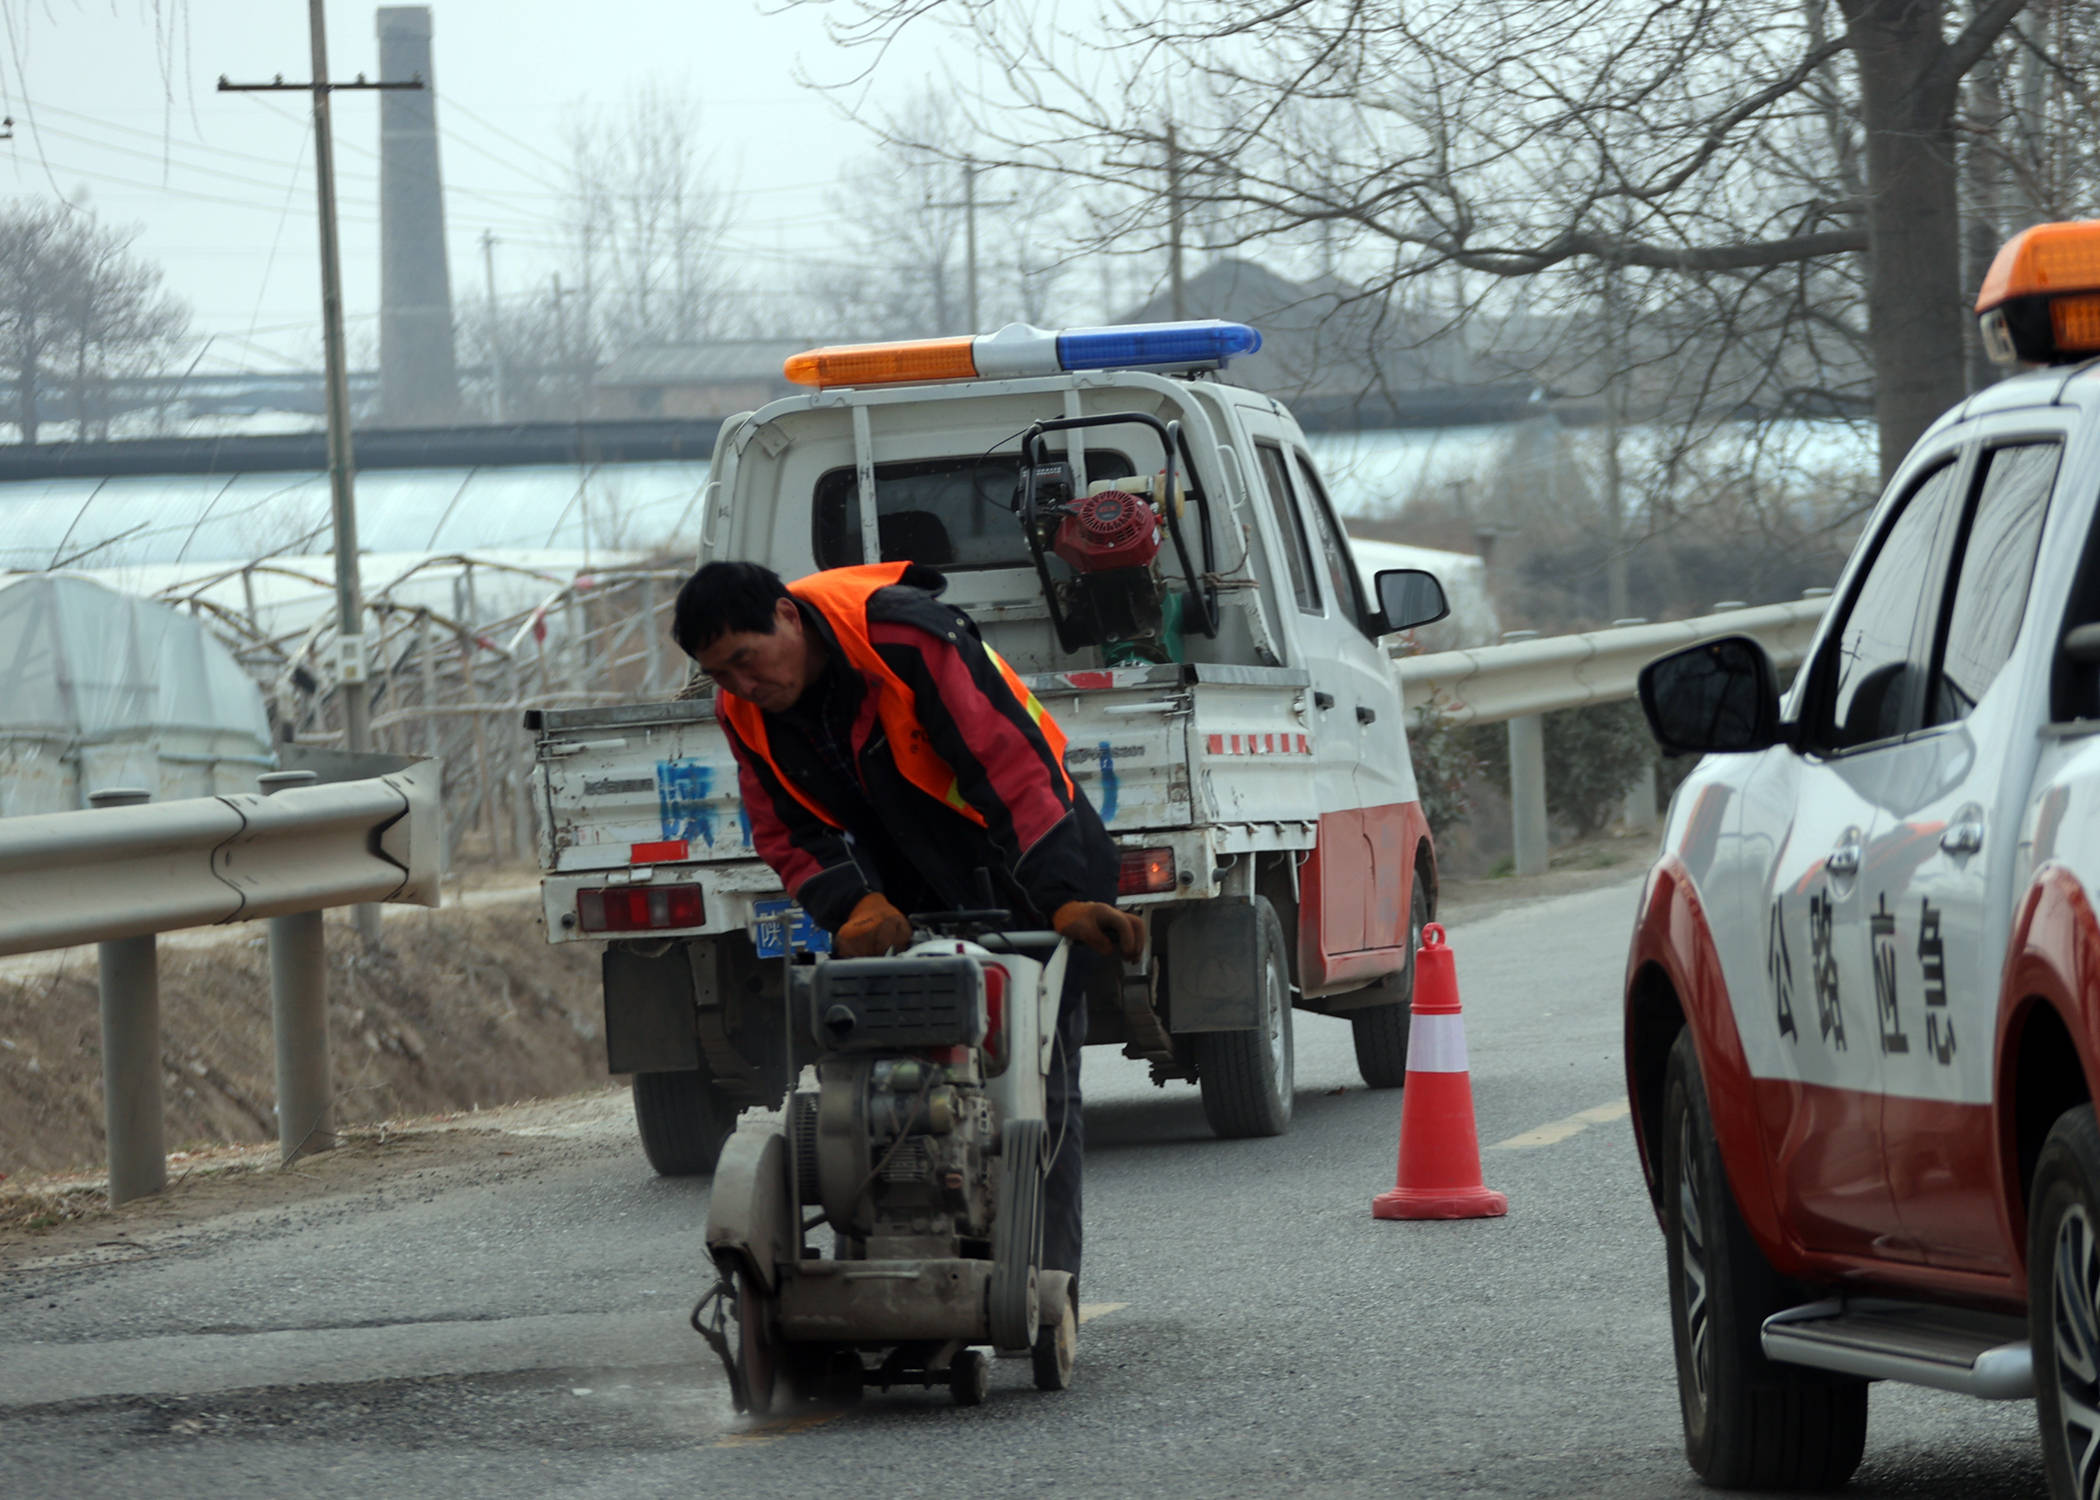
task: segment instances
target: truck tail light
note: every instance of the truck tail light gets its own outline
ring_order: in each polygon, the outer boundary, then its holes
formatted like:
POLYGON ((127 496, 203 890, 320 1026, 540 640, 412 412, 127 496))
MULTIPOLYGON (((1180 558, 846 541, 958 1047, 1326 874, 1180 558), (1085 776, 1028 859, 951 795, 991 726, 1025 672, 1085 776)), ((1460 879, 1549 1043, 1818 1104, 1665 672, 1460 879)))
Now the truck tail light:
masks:
POLYGON ((701 892, 692 885, 579 890, 577 897, 578 926, 585 932, 627 932, 699 927, 705 920, 701 892))
POLYGON ((996 964, 984 964, 983 969, 987 1016, 987 1031, 984 1047, 989 1065, 987 1071, 994 1074, 1003 1071, 1008 1053, 1008 1040, 1006 1034, 1006 996, 1011 976, 1004 967, 996 964))
POLYGON ((1120 851, 1118 895, 1159 893, 1173 890, 1176 885, 1176 869, 1173 849, 1167 847, 1142 849, 1124 849, 1120 851))

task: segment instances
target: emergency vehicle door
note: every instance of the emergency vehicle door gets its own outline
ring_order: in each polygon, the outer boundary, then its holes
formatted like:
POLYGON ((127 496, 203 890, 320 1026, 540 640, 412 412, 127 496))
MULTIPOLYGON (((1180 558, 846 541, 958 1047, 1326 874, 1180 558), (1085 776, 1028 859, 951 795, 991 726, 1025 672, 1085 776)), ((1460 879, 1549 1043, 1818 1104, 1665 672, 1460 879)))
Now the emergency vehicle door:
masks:
POLYGON ((1274 535, 1272 581, 1288 585, 1293 599, 1278 606, 1291 619, 1299 656, 1292 663, 1311 674, 1307 715, 1319 820, 1316 848, 1301 877, 1300 943, 1316 951, 1301 953, 1301 978, 1323 984, 1330 957, 1366 947, 1373 876, 1371 853, 1361 822, 1356 775, 1365 727, 1357 717, 1356 686, 1345 663, 1351 637, 1361 645, 1361 631, 1337 609, 1330 613, 1332 586, 1324 587, 1310 524, 1286 455, 1283 425, 1266 412, 1242 408, 1240 414, 1254 440, 1268 528, 1274 535))
POLYGON ((2016 648, 2062 446, 2061 434, 2037 431, 2027 414, 2007 414, 2026 428, 1984 446, 1972 470, 1970 515, 1945 576, 1955 581, 1938 612, 1942 625, 1922 730, 1896 750, 1884 794, 1885 815, 1868 851, 1860 888, 1871 944, 1876 1041, 1882 1066, 1888 1171, 1903 1228, 1929 1261, 1963 1269, 2011 1273, 2002 1251, 1992 1080, 2000 972, 2013 914, 1988 893, 2010 889, 2021 818, 2039 749, 2033 727, 2047 716, 2048 672, 2002 670, 2016 648))
POLYGON ((1960 465, 1949 459, 1914 483, 1883 525, 1830 630, 1825 631, 1796 702, 1795 753, 1775 756, 1745 788, 1744 831, 1750 839, 1769 831, 1763 1004, 1737 1007, 1738 1026, 1759 1094, 1759 1114, 1782 1216, 1817 1251, 1885 1256, 1904 1254, 1884 1159, 1882 1038, 1877 1023, 1865 863, 1907 735, 1922 726, 1941 566, 1958 511, 1960 465))
POLYGON ((1293 451, 1303 486, 1300 498, 1315 535, 1330 598, 1330 613, 1353 628, 1339 632, 1339 660, 1361 734, 1355 771, 1357 810, 1373 864, 1364 948, 1391 951, 1394 968, 1405 967, 1413 857, 1404 818, 1405 805, 1419 802, 1405 743, 1405 728, 1393 665, 1376 636, 1366 629, 1376 602, 1367 599, 1338 520, 1309 454, 1299 447, 1293 451))

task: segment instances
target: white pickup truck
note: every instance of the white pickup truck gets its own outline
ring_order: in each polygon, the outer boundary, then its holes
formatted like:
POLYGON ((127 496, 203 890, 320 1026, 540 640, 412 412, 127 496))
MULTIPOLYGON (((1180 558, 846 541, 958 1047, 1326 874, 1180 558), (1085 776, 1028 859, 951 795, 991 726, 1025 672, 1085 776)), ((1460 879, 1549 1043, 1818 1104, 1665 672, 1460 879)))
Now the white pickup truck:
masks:
MULTIPOLYGON (((901 559, 930 566, 1066 733, 1069 769, 1122 849, 1121 900, 1150 914, 1148 951, 1090 998, 1088 1040, 1149 1061, 1156 1081, 1196 1080, 1212 1127, 1223 1136, 1281 1133, 1292 1111, 1292 1007, 1350 1016, 1366 1082, 1396 1087, 1404 1078, 1414 946, 1435 905, 1436 863, 1408 757, 1400 687, 1380 638, 1440 618, 1446 603, 1433 576, 1404 569, 1380 574, 1368 601, 1298 424, 1275 400, 1204 376, 1260 342, 1244 325, 1204 322, 1051 333, 1018 325, 983 337, 815 350, 788 361, 789 378, 816 387, 723 424, 705 498, 698 560, 759 560, 790 580, 818 569, 901 559)), ((602 941, 609 1068, 633 1076, 638 1126, 651 1163, 664 1174, 708 1171, 740 1108, 777 1103, 798 1063, 780 1013, 784 955, 824 943, 752 848, 730 748, 708 697, 533 714, 546 924, 551 942, 602 941)))

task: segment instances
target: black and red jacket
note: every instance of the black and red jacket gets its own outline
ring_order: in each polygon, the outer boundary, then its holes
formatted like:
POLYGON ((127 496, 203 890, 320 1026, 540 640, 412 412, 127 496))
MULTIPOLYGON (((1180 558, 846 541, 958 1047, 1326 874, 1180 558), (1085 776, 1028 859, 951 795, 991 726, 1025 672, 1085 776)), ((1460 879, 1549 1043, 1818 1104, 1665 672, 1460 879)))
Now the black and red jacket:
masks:
POLYGON ((835 933, 867 893, 878 890, 905 912, 981 907, 980 870, 990 877, 995 898, 1020 920, 1042 926, 1067 900, 1115 900, 1118 856, 1097 814, 1063 769, 1063 735, 1018 677, 987 647, 969 616, 935 597, 946 585, 940 573, 916 564, 885 564, 830 570, 788 585, 806 623, 824 646, 828 664, 790 711, 772 714, 724 692, 717 701, 736 759, 754 846, 813 920, 835 933))

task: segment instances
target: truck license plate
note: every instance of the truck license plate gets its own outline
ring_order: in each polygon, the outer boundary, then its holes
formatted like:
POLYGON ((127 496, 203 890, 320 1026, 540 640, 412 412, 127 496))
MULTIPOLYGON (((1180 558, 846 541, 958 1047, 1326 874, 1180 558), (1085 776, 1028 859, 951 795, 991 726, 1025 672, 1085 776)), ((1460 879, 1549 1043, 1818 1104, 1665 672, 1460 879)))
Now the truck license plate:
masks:
POLYGON ((783 958, 790 951, 825 953, 830 952, 830 934, 813 922, 809 914, 788 900, 775 898, 754 903, 753 938, 759 958, 783 958))

